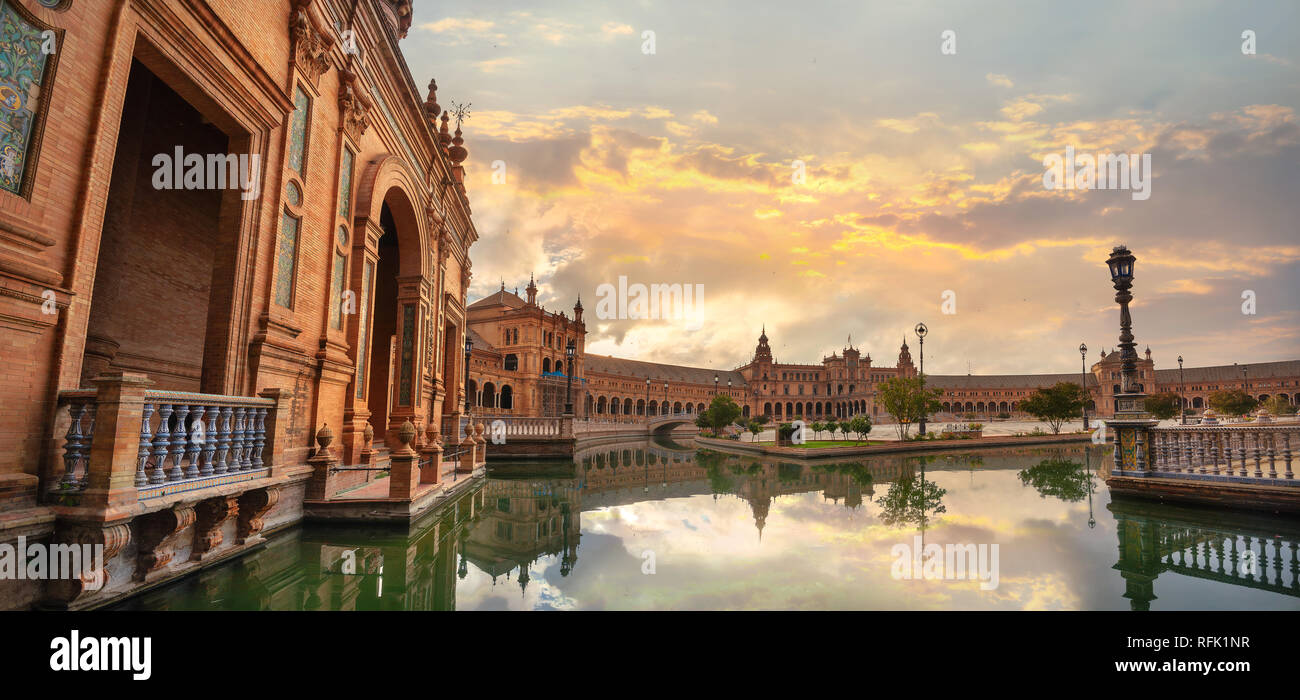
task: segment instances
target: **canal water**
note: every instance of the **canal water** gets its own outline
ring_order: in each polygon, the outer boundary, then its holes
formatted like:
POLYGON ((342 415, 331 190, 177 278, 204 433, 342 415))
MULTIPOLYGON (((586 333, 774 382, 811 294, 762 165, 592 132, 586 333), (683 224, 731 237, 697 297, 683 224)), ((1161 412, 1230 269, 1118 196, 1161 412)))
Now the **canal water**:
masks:
POLYGON ((1099 472, 1111 459, 1110 448, 1079 444, 795 463, 697 448, 690 440, 655 439, 586 447, 572 463, 540 462, 492 465, 485 479, 408 530, 308 524, 275 534, 256 552, 121 603, 117 609, 452 610, 955 609, 966 610, 1103 610, 1300 609, 1300 523, 1274 517, 1111 499, 1099 472))

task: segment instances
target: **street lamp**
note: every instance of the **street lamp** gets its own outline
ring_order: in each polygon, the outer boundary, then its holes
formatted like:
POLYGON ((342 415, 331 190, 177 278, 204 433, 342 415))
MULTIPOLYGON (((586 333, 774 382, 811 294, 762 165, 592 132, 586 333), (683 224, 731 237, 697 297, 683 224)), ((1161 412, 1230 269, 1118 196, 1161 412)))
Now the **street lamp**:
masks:
POLYGON ((668 383, 666 380, 664 383, 664 389, 665 395, 664 404, 661 408, 662 413, 667 414, 668 412, 668 383))
POLYGON ((647 422, 649 421, 649 408, 650 394, 651 380, 648 376, 645 381, 646 389, 646 397, 645 406, 643 413, 646 418, 647 422))
POLYGON ((926 399, 925 392, 924 357, 924 340, 929 330, 924 323, 918 323, 914 329, 920 341, 920 346, 919 350, 920 358, 920 373, 922 392, 922 413, 919 424, 919 435, 923 436, 926 432, 926 423, 928 403, 926 399))
POLYGON ((1089 397, 1089 393, 1087 389, 1086 374, 1086 359, 1087 347, 1085 343, 1080 343, 1079 350, 1081 357, 1081 386, 1083 390, 1083 404, 1082 411, 1083 428, 1086 433, 1088 429, 1087 404, 1089 397))
POLYGON ((1136 355, 1129 304, 1133 298, 1130 291, 1134 277, 1134 268, 1135 258, 1126 246, 1115 246, 1107 261, 1116 294, 1115 298, 1121 309, 1119 345, 1121 352, 1122 367, 1121 372, 1121 393, 1130 393, 1135 389, 1136 355))
POLYGON ((1179 392, 1180 404, 1180 424, 1186 425, 1186 402, 1184 396, 1185 388, 1183 367, 1184 359, 1180 354, 1177 359, 1180 372, 1180 388, 1179 392))
POLYGON ((715 388, 714 397, 716 398, 718 390, 719 378, 717 374, 715 374, 714 379, 715 384, 715 388))
POLYGON ((570 416, 573 414, 573 405, 571 399, 571 391, 572 377, 574 369, 574 359, 576 351, 576 345, 574 340, 570 339, 566 346, 566 355, 567 359, 566 370, 566 394, 565 415, 570 416))
POLYGON ((1244 390, 1247 395, 1251 394, 1250 393, 1250 388, 1248 378, 1248 366, 1242 364, 1241 369, 1243 376, 1243 380, 1244 390))

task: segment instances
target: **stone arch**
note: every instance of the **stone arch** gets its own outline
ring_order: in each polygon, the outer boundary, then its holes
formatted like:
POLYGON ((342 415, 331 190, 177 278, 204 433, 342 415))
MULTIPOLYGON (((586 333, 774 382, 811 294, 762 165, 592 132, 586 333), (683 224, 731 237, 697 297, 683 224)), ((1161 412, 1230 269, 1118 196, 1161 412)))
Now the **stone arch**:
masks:
POLYGON ((357 234, 366 232, 368 225, 379 226, 383 208, 386 203, 395 221, 401 252, 413 251, 402 256, 400 275, 404 276, 425 275, 429 268, 430 234, 428 227, 429 217, 424 214, 424 189, 419 178, 405 160, 392 154, 383 154, 367 163, 361 172, 357 187, 353 239, 356 244, 364 245, 366 236, 357 234))

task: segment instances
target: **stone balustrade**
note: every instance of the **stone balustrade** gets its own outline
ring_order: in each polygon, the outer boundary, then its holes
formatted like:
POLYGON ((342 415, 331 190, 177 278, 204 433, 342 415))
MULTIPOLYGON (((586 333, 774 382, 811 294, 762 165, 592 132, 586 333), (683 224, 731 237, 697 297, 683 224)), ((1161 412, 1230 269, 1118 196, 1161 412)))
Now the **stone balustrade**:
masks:
POLYGON ((125 494, 133 486, 137 500, 267 476, 273 462, 274 430, 267 427, 273 425, 284 393, 272 389, 257 397, 151 390, 143 376, 129 374, 97 378, 98 389, 59 392, 60 426, 66 415, 67 429, 63 432, 62 473, 49 476, 47 490, 63 493, 100 489, 125 494))
POLYGON ((1191 475, 1217 477, 1233 481, 1262 481, 1284 485, 1300 485, 1294 478, 1292 444, 1300 449, 1300 424, 1257 424, 1178 426, 1151 429, 1151 463, 1154 473, 1168 475, 1191 475))

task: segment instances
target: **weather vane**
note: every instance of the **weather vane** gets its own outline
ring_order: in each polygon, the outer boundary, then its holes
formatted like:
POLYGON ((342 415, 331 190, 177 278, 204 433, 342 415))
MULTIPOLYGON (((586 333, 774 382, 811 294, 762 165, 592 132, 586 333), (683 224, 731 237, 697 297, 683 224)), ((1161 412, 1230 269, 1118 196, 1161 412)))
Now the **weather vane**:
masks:
POLYGON ((455 119, 457 128, 460 128, 462 122, 470 117, 470 108, 473 103, 466 103, 460 104, 453 101, 450 102, 451 112, 455 119))

